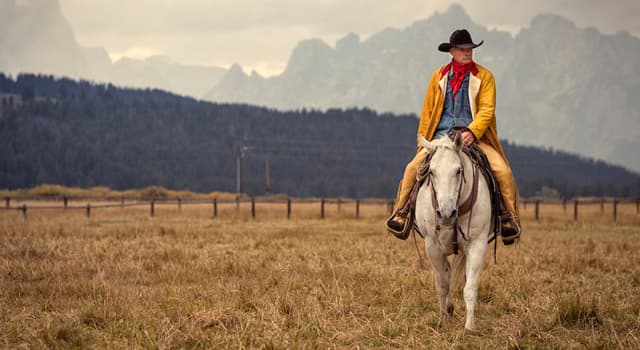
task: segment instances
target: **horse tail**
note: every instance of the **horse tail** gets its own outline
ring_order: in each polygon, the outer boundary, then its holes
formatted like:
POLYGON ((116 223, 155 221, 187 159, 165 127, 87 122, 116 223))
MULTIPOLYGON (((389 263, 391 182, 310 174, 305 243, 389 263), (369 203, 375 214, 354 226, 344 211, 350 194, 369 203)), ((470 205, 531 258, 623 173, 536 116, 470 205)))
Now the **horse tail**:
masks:
POLYGON ((464 287, 466 280, 466 254, 458 254, 454 256, 452 263, 452 273, 450 283, 450 291, 453 292, 457 289, 461 289, 464 287))

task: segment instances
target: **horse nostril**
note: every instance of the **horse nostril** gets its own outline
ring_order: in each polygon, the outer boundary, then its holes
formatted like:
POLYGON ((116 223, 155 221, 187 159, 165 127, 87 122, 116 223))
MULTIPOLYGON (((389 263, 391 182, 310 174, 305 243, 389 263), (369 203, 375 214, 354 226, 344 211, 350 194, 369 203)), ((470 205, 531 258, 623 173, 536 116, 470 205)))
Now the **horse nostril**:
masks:
POLYGON ((440 210, 437 210, 436 213, 437 213, 437 217, 438 219, 442 219, 442 216, 440 210))
POLYGON ((457 210, 453 210, 451 214, 451 217, 455 217, 453 218, 457 217, 457 210))

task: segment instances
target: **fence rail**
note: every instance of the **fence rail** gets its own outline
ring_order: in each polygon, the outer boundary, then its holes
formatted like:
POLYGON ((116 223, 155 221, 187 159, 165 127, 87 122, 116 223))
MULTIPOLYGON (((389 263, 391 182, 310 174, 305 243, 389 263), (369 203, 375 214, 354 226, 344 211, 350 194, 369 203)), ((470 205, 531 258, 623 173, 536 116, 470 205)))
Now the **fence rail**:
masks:
MULTIPOLYGON (((219 204, 235 204, 238 212, 242 203, 251 203, 251 217, 256 219, 256 204, 282 204, 286 206, 286 218, 291 219, 294 204, 319 204, 319 218, 325 219, 327 205, 336 205, 338 213, 343 213, 343 205, 354 205, 353 216, 358 220, 361 216, 361 205, 377 205, 386 206, 385 213, 390 214, 393 208, 393 200, 387 199, 357 199, 335 198, 297 198, 293 197, 283 198, 248 197, 206 199, 189 199, 179 198, 175 199, 159 198, 111 198, 101 199, 57 197, 40 197, 36 198, 22 197, 5 197, 5 206, 0 206, 0 210, 9 211, 13 210, 20 211, 26 221, 29 212, 40 210, 83 210, 87 218, 90 218, 92 213, 99 209, 142 207, 147 206, 151 217, 156 216, 156 206, 164 206, 175 205, 180 212, 183 206, 199 204, 211 205, 212 217, 215 218, 219 216, 219 204), (77 201, 87 201, 87 205, 69 205, 70 200, 77 201), (25 202, 43 202, 47 205, 27 205, 25 202), (95 201, 118 202, 116 203, 96 204, 95 201), (50 202, 59 202, 61 205, 51 205, 50 202), (12 202, 23 203, 12 207, 12 202)), ((623 204, 635 204, 636 216, 640 216, 640 199, 620 198, 590 198, 588 199, 555 200, 545 199, 525 199, 521 201, 521 209, 527 212, 529 206, 533 206, 533 217, 535 221, 540 222, 542 215, 540 210, 542 205, 561 205, 563 212, 567 213, 569 207, 571 208, 574 222, 579 222, 579 207, 600 204, 600 214, 605 214, 605 205, 612 205, 611 216, 614 223, 618 223, 619 215, 619 206, 623 204)))
MULTIPOLYGON (((223 204, 235 204, 238 210, 241 203, 251 203, 251 217, 256 219, 256 204, 276 204, 281 203, 286 205, 286 218, 290 220, 294 204, 319 204, 320 218, 325 219, 325 206, 332 204, 337 205, 338 212, 342 212, 341 207, 346 204, 355 204, 354 218, 360 218, 360 206, 364 204, 371 205, 385 205, 389 214, 393 207, 393 202, 386 199, 354 199, 332 198, 274 198, 238 197, 234 199, 182 199, 150 198, 118 199, 120 204, 102 204, 88 203, 84 205, 69 205, 70 198, 47 197, 31 198, 13 198, 5 197, 5 207, 0 207, 0 210, 20 210, 26 220, 28 211, 41 210, 84 210, 89 219, 93 210, 111 208, 124 208, 148 206, 151 218, 156 215, 156 205, 176 205, 179 211, 185 206, 197 204, 211 204, 213 217, 219 217, 218 205, 223 204), (60 205, 31 205, 23 204, 16 206, 11 206, 11 202, 26 202, 60 202, 60 205)), ((96 201, 114 201, 114 199, 103 199, 73 198, 73 201, 91 200, 96 201)))
POLYGON ((640 216, 640 198, 636 199, 622 198, 591 198, 589 199, 575 199, 569 200, 565 199, 561 200, 552 200, 530 199, 521 201, 521 204, 524 208, 525 211, 529 205, 534 205, 534 217, 535 221, 539 222, 541 218, 540 209, 541 204, 547 204, 562 205, 563 212, 567 212, 568 203, 571 203, 573 214, 573 221, 578 223, 579 217, 579 206, 599 204, 601 214, 605 214, 605 204, 612 204, 612 218, 614 223, 617 223, 619 218, 619 213, 618 209, 620 204, 635 204, 636 208, 636 216, 640 216))

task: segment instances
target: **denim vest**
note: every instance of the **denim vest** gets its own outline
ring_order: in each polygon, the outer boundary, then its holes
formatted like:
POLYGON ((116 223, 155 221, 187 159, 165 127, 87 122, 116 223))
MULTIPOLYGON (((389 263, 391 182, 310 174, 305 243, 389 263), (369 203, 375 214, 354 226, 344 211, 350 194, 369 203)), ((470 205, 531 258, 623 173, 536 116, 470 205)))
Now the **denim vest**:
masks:
POLYGON ((443 110, 440 121, 436 129, 433 139, 437 139, 451 133, 454 126, 468 126, 473 120, 471 112, 468 94, 470 73, 468 71, 456 95, 455 101, 453 98, 453 89, 450 84, 450 79, 448 80, 443 110))

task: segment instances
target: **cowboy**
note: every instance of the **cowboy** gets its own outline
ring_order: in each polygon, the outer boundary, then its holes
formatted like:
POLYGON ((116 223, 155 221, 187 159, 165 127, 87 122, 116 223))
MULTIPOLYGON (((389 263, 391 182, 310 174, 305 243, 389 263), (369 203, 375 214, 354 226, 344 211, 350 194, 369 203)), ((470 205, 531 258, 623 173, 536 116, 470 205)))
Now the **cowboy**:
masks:
MULTIPOLYGON (((518 190, 508 162, 498 139, 495 113, 495 104, 496 94, 494 77, 490 71, 473 61, 473 49, 481 45, 483 41, 477 44, 473 42, 470 33, 465 29, 458 29, 451 34, 449 42, 440 44, 437 50, 450 53, 452 59, 450 63, 437 69, 431 76, 420 118, 418 134, 423 135, 427 140, 431 140, 452 135, 453 128, 465 127, 461 135, 466 145, 476 143, 485 154, 501 190, 503 203, 505 210, 500 214, 502 222, 502 240, 505 245, 513 243, 521 234, 518 211, 518 190)), ((417 171, 427 156, 427 151, 418 144, 417 154, 407 166, 400 184, 392 216, 386 222, 387 230, 399 238, 406 237, 405 225, 408 213, 404 208, 416 180, 417 171)))

